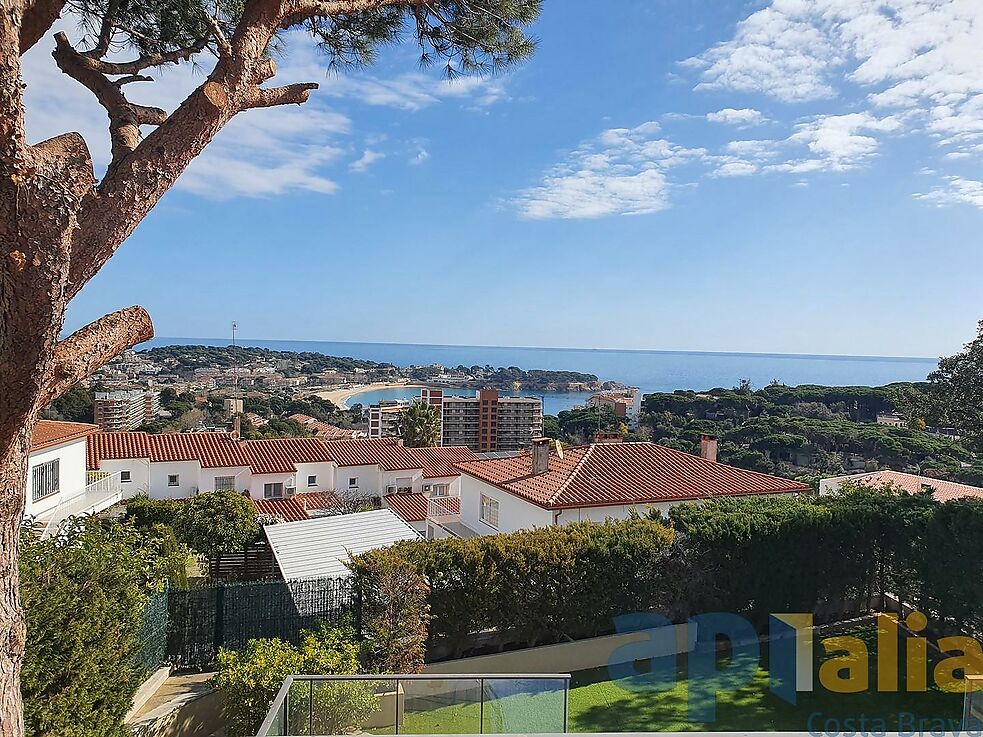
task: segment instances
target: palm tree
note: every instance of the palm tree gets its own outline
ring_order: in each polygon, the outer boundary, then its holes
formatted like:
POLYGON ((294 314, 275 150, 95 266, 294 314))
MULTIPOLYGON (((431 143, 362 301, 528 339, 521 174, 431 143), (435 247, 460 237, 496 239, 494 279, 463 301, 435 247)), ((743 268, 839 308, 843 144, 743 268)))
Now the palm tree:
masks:
POLYGON ((399 434, 406 447, 433 447, 440 444, 441 434, 441 414, 437 408, 421 400, 416 400, 400 414, 398 422, 399 434))

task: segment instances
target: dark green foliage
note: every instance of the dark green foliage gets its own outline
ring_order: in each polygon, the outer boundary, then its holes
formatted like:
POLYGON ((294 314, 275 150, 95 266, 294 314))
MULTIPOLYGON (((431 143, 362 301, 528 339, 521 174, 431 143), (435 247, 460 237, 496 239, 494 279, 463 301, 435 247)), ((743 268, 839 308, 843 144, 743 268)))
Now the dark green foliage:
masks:
POLYGON ((248 498, 233 490, 220 490, 198 494, 181 504, 181 512, 175 523, 175 530, 179 539, 195 550, 210 558, 226 553, 236 553, 241 551, 245 545, 255 540, 260 531, 254 506, 248 498))
POLYGON ((157 524, 174 526, 180 514, 182 505, 177 500, 161 499, 151 499, 148 495, 140 494, 128 500, 126 506, 126 517, 132 521, 137 527, 145 528, 157 524))
POLYGON ((930 374, 928 396, 925 402, 926 418, 931 424, 955 427, 979 447, 983 449, 983 321, 979 321, 977 338, 966 345, 963 352, 941 359, 937 370, 930 374))
MULTIPOLYGON (((678 598, 672 590, 678 581, 666 571, 674 534, 662 524, 646 520, 625 520, 601 524, 580 523, 478 538, 403 542, 392 547, 363 554, 354 561, 357 575, 390 559, 413 566, 430 588, 431 642, 446 645, 458 653, 470 646, 474 633, 493 627, 526 644, 553 642, 564 636, 583 637, 610 631, 615 614, 666 607, 678 598)), ((372 598, 372 590, 363 590, 363 597, 372 598)))
POLYGON ((44 417, 48 419, 90 423, 94 422, 94 394, 97 387, 85 387, 81 385, 76 385, 63 395, 54 401, 43 413, 44 417))
POLYGON ((557 423, 559 427, 559 438, 574 444, 581 444, 593 441, 595 434, 599 432, 620 432, 625 424, 625 418, 617 416, 610 407, 587 407, 561 411, 557 417, 557 423))
POLYGON ((418 448, 433 447, 440 444, 441 434, 441 417, 440 410, 426 402, 420 400, 414 402, 400 413, 398 420, 398 432, 405 446, 411 448, 418 448))
POLYGON ((160 546, 132 527, 90 519, 52 539, 41 540, 26 529, 22 537, 20 559, 21 592, 27 618, 28 639, 21 679, 28 735, 127 736, 122 720, 145 673, 136 660, 142 648, 138 636, 149 594, 162 588, 170 572, 188 552, 178 551, 175 559, 162 558, 160 546))

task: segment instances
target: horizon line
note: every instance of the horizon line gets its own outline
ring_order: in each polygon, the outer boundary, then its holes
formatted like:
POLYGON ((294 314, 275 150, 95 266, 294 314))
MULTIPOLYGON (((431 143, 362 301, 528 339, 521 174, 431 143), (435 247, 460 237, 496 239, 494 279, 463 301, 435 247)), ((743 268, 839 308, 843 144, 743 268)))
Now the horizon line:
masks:
MULTIPOLYGON (((860 360, 929 361, 938 363, 939 358, 928 356, 907 356, 856 354, 826 354, 792 353, 761 351, 724 351, 668 349, 616 348, 600 348, 541 346, 527 346, 472 344, 454 344, 375 341, 328 340, 320 339, 286 339, 244 338, 237 335, 237 343, 252 342, 279 343, 318 343, 350 345, 397 346, 415 346, 425 348, 470 348, 487 349, 542 350, 562 352, 593 352, 655 354, 672 354, 759 357, 778 357, 839 360, 847 359, 860 360)), ((187 341, 227 341, 231 345, 231 338, 163 336, 153 338, 134 347, 136 349, 149 342, 174 340, 187 341)))

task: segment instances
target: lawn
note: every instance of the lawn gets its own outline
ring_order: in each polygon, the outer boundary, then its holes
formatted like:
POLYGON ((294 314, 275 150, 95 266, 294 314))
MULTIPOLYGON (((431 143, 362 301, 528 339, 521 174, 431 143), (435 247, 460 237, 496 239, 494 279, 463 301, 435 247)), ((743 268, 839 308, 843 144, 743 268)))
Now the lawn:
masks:
MULTIPOLYGON (((574 673, 569 699, 569 730, 573 732, 782 730, 789 731, 823 730, 826 719, 837 719, 836 731, 850 731, 844 720, 864 718, 869 730, 874 719, 882 719, 884 728, 892 732, 908 725, 899 721, 899 714, 912 715, 917 719, 952 720, 946 728, 958 727, 963 697, 932 688, 924 693, 878 693, 874 690, 873 657, 876 650, 876 633, 872 624, 822 633, 862 637, 871 653, 871 689, 855 694, 828 693, 816 679, 813 693, 799 693, 797 705, 787 704, 769 691, 767 663, 758 668, 752 681, 736 689, 717 693, 715 723, 694 723, 687 718, 688 695, 685 662, 678 662, 676 686, 659 692, 645 690, 646 678, 644 674, 617 681, 609 680, 606 668, 574 673)), ((561 731, 555 716, 561 702, 557 694, 518 695, 508 696, 485 706, 485 733, 561 731)), ((400 733, 477 733, 480 711, 476 703, 407 713, 400 733)), ((817 645, 816 669, 827 656, 817 645)), ((903 665, 899 683, 904 684, 903 665)), ((722 657, 719 668, 727 664, 722 657)))

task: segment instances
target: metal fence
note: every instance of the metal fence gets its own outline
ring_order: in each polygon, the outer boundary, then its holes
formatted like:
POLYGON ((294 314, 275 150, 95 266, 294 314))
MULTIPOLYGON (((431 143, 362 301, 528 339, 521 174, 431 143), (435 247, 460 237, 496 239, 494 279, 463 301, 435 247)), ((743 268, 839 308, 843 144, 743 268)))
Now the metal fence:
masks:
POLYGON ((168 599, 168 589, 152 594, 149 599, 144 610, 143 620, 138 635, 140 646, 136 656, 136 663, 147 673, 151 673, 163 665, 167 659, 168 599))
POLYGON ((170 590, 167 595, 167 659, 178 667, 204 667, 213 662, 220 647, 236 649, 255 638, 278 638, 297 644, 301 631, 314 629, 322 622, 337 625, 350 618, 357 627, 359 614, 358 597, 350 578, 223 584, 170 590))

